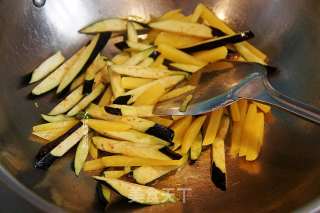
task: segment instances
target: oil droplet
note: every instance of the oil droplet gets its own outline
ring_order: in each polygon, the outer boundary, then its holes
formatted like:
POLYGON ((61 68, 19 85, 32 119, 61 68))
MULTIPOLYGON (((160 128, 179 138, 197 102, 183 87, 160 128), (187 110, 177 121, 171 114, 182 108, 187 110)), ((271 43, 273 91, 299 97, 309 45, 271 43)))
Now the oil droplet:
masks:
POLYGON ((44 6, 46 2, 46 0, 32 0, 33 2, 33 4, 34 6, 39 8, 44 6))

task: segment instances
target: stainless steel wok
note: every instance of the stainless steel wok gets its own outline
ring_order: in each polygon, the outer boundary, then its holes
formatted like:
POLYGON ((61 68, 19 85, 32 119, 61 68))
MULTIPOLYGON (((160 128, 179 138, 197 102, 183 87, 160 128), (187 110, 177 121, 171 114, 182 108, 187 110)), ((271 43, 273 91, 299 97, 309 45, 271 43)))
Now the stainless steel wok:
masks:
MULTIPOLYGON (((20 80, 23 75, 29 72, 44 59, 58 49, 69 55, 88 40, 87 36, 76 33, 81 27, 103 17, 122 16, 129 14, 144 16, 152 15, 157 16, 168 10, 175 8, 182 8, 184 12, 189 13, 199 1, 147 0, 96 0, 92 1, 80 0, 48 0, 43 8, 34 7, 31 0, 0 0, 0 73, 0 179, 7 185, 38 209, 49 212, 67 211, 78 212, 87 212, 102 211, 95 196, 95 181, 83 174, 77 179, 71 169, 72 153, 57 162, 46 172, 34 169, 32 163, 34 157, 40 146, 28 140, 32 124, 40 121, 39 113, 48 111, 57 100, 51 95, 46 95, 36 100, 26 99, 31 87, 22 87, 20 80), (39 108, 34 105, 37 101, 39 108)), ((166 205, 144 207, 121 201, 115 203, 109 210, 117 212, 229 212, 284 212, 295 209, 314 210, 320 205, 316 200, 320 195, 320 127, 278 110, 274 109, 274 116, 267 128, 265 142, 260 159, 254 163, 247 163, 241 160, 227 159, 228 173, 228 192, 221 192, 213 186, 210 180, 208 150, 195 165, 190 166, 175 174, 164 178, 156 185, 160 187, 188 188, 186 202, 166 205)), ((320 107, 320 2, 316 0, 245 0, 241 1, 221 0, 212 0, 203 2, 211 7, 219 16, 238 30, 250 29, 257 35, 253 42, 270 56, 272 64, 279 67, 281 71, 271 82, 280 91, 320 107)), ((11 205, 19 206, 18 202, 12 201, 11 205)), ((0 203, 5 206, 9 203, 0 203)))

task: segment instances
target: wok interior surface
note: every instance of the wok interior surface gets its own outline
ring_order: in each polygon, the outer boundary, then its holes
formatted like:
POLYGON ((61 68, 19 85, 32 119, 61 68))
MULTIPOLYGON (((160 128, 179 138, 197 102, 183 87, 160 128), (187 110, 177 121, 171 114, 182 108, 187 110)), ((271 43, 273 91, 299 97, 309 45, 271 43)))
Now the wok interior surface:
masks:
MULTIPOLYGON (((0 73, 0 165, 0 178, 41 210, 58 212, 52 203, 68 211, 86 212, 102 211, 95 194, 95 182, 87 175, 83 174, 76 178, 71 168, 73 153, 57 161, 47 172, 33 169, 33 159, 41 145, 30 141, 29 136, 33 124, 40 121, 39 114, 47 112, 58 100, 51 93, 34 100, 27 98, 32 86, 22 87, 21 77, 30 72, 41 62, 55 51, 60 50, 69 56, 77 49, 88 41, 88 36, 77 33, 79 29, 88 24, 104 17, 116 17, 130 14, 146 17, 150 15, 157 16, 168 10, 175 8, 182 8, 184 13, 189 14, 199 1, 147 0, 98 0, 94 1, 76 0, 48 0, 43 8, 35 8, 30 1, 0 1, 0 24, 2 31, 0 35, 0 73), (39 107, 35 106, 36 101, 39 107)), ((315 125, 278 110, 274 108, 271 123, 267 126, 265 140, 259 160, 253 163, 247 163, 240 159, 233 160, 227 157, 227 192, 220 192, 210 181, 210 150, 205 151, 198 162, 160 180, 155 185, 160 188, 171 188, 182 197, 182 190, 186 191, 185 202, 155 206, 143 206, 129 203, 125 200, 116 201, 109 209, 115 211, 154 212, 242 212, 247 211, 256 212, 287 211, 302 207, 320 195, 320 129, 315 125)), ((247 0, 241 1, 213 0, 203 2, 214 10, 219 16, 238 30, 250 29, 257 35, 252 42, 267 53, 272 64, 280 68, 281 72, 272 81, 273 85, 284 93, 320 107, 320 77, 319 73, 320 23, 320 2, 315 0, 304 1, 300 0, 271 0, 267 1, 247 0)), ((110 56, 114 50, 110 48, 106 54, 110 56)))

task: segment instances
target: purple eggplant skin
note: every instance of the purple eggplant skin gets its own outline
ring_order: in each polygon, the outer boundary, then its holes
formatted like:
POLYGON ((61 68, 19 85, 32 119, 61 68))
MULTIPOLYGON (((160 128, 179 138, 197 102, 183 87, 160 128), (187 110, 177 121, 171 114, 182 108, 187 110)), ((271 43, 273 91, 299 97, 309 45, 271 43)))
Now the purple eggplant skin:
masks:
POLYGON ((155 50, 155 51, 152 52, 150 56, 152 58, 155 60, 157 59, 157 58, 160 54, 160 52, 155 50))
POLYGON ((98 181, 96 187, 96 191, 97 197, 100 203, 105 207, 109 205, 110 203, 111 202, 107 200, 104 196, 102 190, 102 185, 106 185, 101 181, 98 181))
POLYGON ((116 47, 120 50, 122 51, 129 48, 129 47, 126 42, 127 41, 121 41, 119 42, 118 42, 114 44, 115 46, 116 47))
POLYGON ((111 36, 111 33, 109 32, 105 32, 107 33, 101 33, 95 47, 94 48, 88 59, 85 64, 82 68, 80 73, 84 72, 92 63, 96 57, 103 49, 105 47, 111 36))
POLYGON ((211 28, 211 32, 213 36, 215 36, 219 37, 227 35, 226 33, 225 33, 219 29, 214 27, 209 27, 211 28))
POLYGON ((183 48, 179 49, 187 53, 191 53, 200 51, 213 49, 219 47, 224 46, 228 44, 232 44, 237 43, 248 40, 254 37, 254 35, 252 31, 246 31, 240 33, 212 41, 207 41, 209 42, 199 44, 194 46, 183 48))
POLYGON ((174 137, 174 131, 171 129, 167 127, 157 124, 155 124, 155 125, 151 127, 144 132, 147 134, 152 135, 168 142, 172 143, 172 141, 174 137))
POLYGON ((124 105, 128 105, 128 101, 132 98, 132 95, 123 95, 125 96, 120 96, 116 98, 113 102, 113 104, 124 105))
POLYGON ((122 114, 121 109, 117 108, 110 107, 106 106, 105 108, 104 106, 105 111, 110 114, 117 115, 121 116, 122 114))
POLYGON ((92 91, 92 90, 94 83, 94 79, 90 79, 92 80, 85 80, 83 88, 83 94, 86 95, 90 94, 92 91))
MULTIPOLYGON (((93 50, 88 59, 84 65, 79 73, 84 73, 93 62, 97 56, 104 48, 108 42, 111 36, 111 33, 109 32, 105 32, 107 33, 100 33, 99 38, 93 50)), ((89 81, 85 81, 84 84, 83 94, 86 95, 90 93, 91 93, 93 85, 93 81, 92 83, 90 79, 89 81)))
POLYGON ((182 158, 182 154, 181 156, 180 154, 175 152, 168 147, 169 146, 165 146, 161 148, 160 147, 159 151, 164 154, 166 155, 173 160, 180 160, 182 158))
POLYGON ((38 169, 43 169, 45 170, 49 168, 58 157, 55 156, 51 154, 51 151, 62 142, 66 138, 73 132, 79 128, 83 124, 80 122, 72 128, 63 135, 55 140, 46 144, 41 147, 37 154, 35 158, 34 167, 38 169))
POLYGON ((215 164, 213 161, 212 165, 211 178, 212 181, 215 185, 217 187, 223 191, 226 191, 226 174, 221 171, 215 164))

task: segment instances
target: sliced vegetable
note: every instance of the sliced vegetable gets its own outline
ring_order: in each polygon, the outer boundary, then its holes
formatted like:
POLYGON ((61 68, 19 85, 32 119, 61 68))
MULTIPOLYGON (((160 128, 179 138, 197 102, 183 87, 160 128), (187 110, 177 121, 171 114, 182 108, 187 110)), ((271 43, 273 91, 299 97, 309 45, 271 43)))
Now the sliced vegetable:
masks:
MULTIPOLYGON (((32 90, 32 94, 37 95, 39 95, 47 92, 53 89, 58 86, 61 81, 61 80, 69 68, 71 66, 75 63, 79 56, 81 55, 85 48, 84 47, 79 50, 65 62, 55 70, 42 81, 32 90)), ((79 83, 78 86, 72 88, 72 90, 81 85, 79 83)))
POLYGON ((153 106, 151 105, 149 105, 133 106, 121 105, 113 104, 105 107, 105 111, 111 114, 118 115, 128 116, 139 117, 148 117, 153 116, 153 106))
POLYGON ((172 125, 173 124, 173 120, 161 117, 153 116, 155 117, 149 117, 148 120, 150 120, 154 122, 163 126, 168 127, 172 125))
POLYGON ((101 134, 105 134, 106 131, 123 131, 128 130, 132 127, 130 125, 120 122, 113 121, 109 121, 93 119, 87 119, 85 122, 90 128, 96 131, 101 134))
POLYGON ((174 62, 188 64, 190 64, 202 67, 202 66, 206 65, 206 63, 196 58, 195 57, 168 45, 164 44, 160 44, 158 47, 159 52, 160 51, 164 58, 165 58, 174 62))
POLYGON ((199 133, 195 140, 192 143, 190 150, 190 158, 192 161, 196 161, 200 156, 202 149, 202 135, 203 134, 199 133))
POLYGON ((170 172, 175 170, 179 168, 179 166, 143 166, 138 168, 133 171, 133 177, 137 183, 142 184, 147 184, 170 172))
POLYGON ((145 91, 135 100, 134 105, 135 106, 151 105, 155 105, 159 100, 161 96, 165 94, 165 87, 159 82, 156 84, 155 84, 147 90, 145 91))
POLYGON ((239 157, 246 156, 246 155, 248 148, 256 139, 256 131, 255 126, 252 125, 254 122, 257 112, 257 106, 254 104, 249 104, 248 111, 247 113, 244 121, 244 125, 241 136, 241 144, 239 152, 239 157))
POLYGON ((170 159, 175 160, 180 160, 182 157, 183 156, 178 153, 170 149, 170 148, 166 146, 161 148, 160 147, 159 151, 169 157, 170 159))
POLYGON ((158 204, 170 202, 175 202, 176 200, 175 196, 174 195, 167 192, 150 187, 140 185, 123 181, 121 180, 111 178, 99 177, 94 177, 95 179, 104 181, 108 184, 115 190, 123 196, 131 200, 132 201, 143 204, 148 204, 150 205, 154 204, 158 204))
POLYGON ((168 32, 160 32, 157 36, 154 42, 157 46, 161 44, 166 44, 173 47, 178 48, 182 48, 186 46, 190 46, 191 45, 199 42, 203 40, 203 38, 179 34, 168 32))
POLYGON ((78 145, 75 155, 74 165, 75 173, 77 176, 79 175, 82 168, 84 164, 89 152, 90 142, 90 135, 88 134, 83 137, 78 145))
POLYGON ((203 115, 197 118, 193 121, 183 137, 183 140, 181 144, 181 153, 184 154, 188 153, 189 150, 191 146, 193 141, 195 140, 198 135, 203 124, 206 118, 206 115, 203 115))
POLYGON ((165 21, 154 22, 149 24, 150 27, 154 29, 182 34, 186 35, 199 37, 204 38, 212 38, 211 29, 208 27, 204 25, 196 23, 190 23, 182 21, 174 20, 163 20, 165 21))
POLYGON ((128 41, 137 42, 138 42, 138 35, 134 26, 134 23, 129 21, 127 24, 127 33, 128 41))
POLYGON ((111 87, 108 87, 105 91, 103 95, 99 101, 98 105, 103 107, 109 105, 111 103, 112 93, 111 87))
POLYGON ((190 103, 193 97, 192 95, 187 95, 184 99, 179 108, 180 113, 181 112, 185 112, 187 110, 188 106, 190 103))
POLYGON ((204 140, 203 141, 203 145, 209 145, 213 143, 217 135, 224 109, 222 108, 216 110, 211 112, 209 118, 209 120, 207 128, 205 132, 204 140))
POLYGON ((231 157, 235 158, 238 155, 241 144, 241 136, 244 125, 244 121, 246 116, 248 105, 248 101, 244 99, 243 99, 238 102, 240 113, 240 121, 238 122, 233 122, 231 138, 231 146, 230 153, 231 157))
POLYGON ((49 115, 41 114, 41 117, 46 121, 51 123, 56 122, 66 121, 70 120, 74 120, 75 119, 64 115, 55 115, 51 116, 49 115))
POLYGON ((100 137, 93 137, 93 142, 96 146, 100 150, 115 154, 122 154, 128 156, 145 158, 161 160, 170 160, 170 158, 166 155, 157 150, 157 147, 155 148, 151 146, 142 145, 138 143, 134 143, 125 141, 121 141, 100 137))
POLYGON ((199 19, 202 13, 202 8, 199 3, 194 10, 191 16, 191 22, 192 22, 196 23, 199 19))
POLYGON ((44 169, 45 169, 49 168, 54 161, 58 158, 62 156, 74 146, 77 142, 81 140, 82 137, 88 133, 88 129, 86 125, 83 125, 79 124, 73 128, 65 134, 63 139, 58 139, 53 142, 47 144, 42 147, 37 154, 35 164, 34 163, 35 168, 44 169), (71 133, 70 135, 67 133, 71 133))
POLYGON ((115 72, 110 69, 109 68, 109 73, 110 83, 112 91, 113 94, 115 98, 119 97, 120 96, 124 93, 124 88, 122 88, 121 83, 121 75, 115 72))
POLYGON ((31 79, 29 83, 31 84, 40 80, 49 74, 56 69, 59 65, 63 63, 65 59, 60 50, 53 55, 51 56, 39 65, 32 73, 31 79))
POLYGON ((104 172, 104 176, 108 178, 120 178, 125 175, 131 172, 131 168, 127 166, 122 170, 112 170, 106 171, 104 172))
POLYGON ((154 86, 154 85, 159 83, 163 85, 166 89, 171 87, 177 84, 182 81, 185 77, 186 76, 180 75, 175 75, 173 76, 165 77, 151 82, 141 86, 135 89, 129 91, 123 94, 123 96, 127 96, 130 95, 131 97, 126 104, 130 104, 136 101, 137 98, 147 90, 154 86))
POLYGON ((224 191, 226 190, 226 171, 225 154, 224 141, 228 131, 230 124, 230 119, 227 117, 223 117, 221 123, 219 131, 217 136, 213 144, 212 145, 212 175, 211 177, 214 184, 219 188, 224 191))
POLYGON ((245 31, 240 33, 229 35, 228 35, 199 42, 198 43, 194 43, 188 46, 181 48, 181 50, 188 53, 192 53, 194 52, 208 50, 224 46, 228 44, 232 44, 237 43, 250 39, 254 37, 254 34, 250 31, 245 31))
POLYGON ((70 86, 70 91, 72 91, 77 88, 81 85, 84 84, 85 80, 85 73, 83 73, 77 77, 72 83, 70 86))
POLYGON ((173 165, 178 166, 182 165, 183 161, 181 160, 159 160, 155 159, 151 160, 147 158, 132 157, 128 156, 118 155, 115 155, 111 156, 107 156, 102 158, 101 160, 105 167, 112 167, 131 166, 169 166, 173 165))
POLYGON ((163 145, 161 146, 169 145, 170 143, 166 141, 160 139, 156 137, 143 133, 139 132, 135 130, 128 130, 126 131, 104 131, 104 134, 105 136, 117 139, 129 141, 133 142, 138 143, 153 145, 163 145))
POLYGON ((234 103, 230 105, 230 109, 232 120, 235 122, 239 122, 241 120, 240 109, 238 103, 239 102, 234 102, 234 103))
POLYGON ((102 205, 106 206, 110 204, 111 202, 111 190, 106 186, 105 186, 101 183, 97 183, 97 193, 99 201, 103 204, 102 205))
POLYGON ((162 96, 159 100, 160 101, 164 101, 174 98, 178 97, 184 94, 194 90, 195 88, 196 87, 191 85, 188 85, 174 89, 171 91, 162 96))
POLYGON ((53 129, 42 131, 32 132, 32 135, 34 135, 48 141, 49 142, 53 141, 57 139, 63 135, 71 129, 73 127, 65 127, 63 128, 53 129))
POLYGON ((142 51, 153 47, 153 46, 148 44, 136 42, 130 41, 126 41, 126 43, 128 47, 129 48, 136 51, 142 51))
POLYGON ((178 69, 184 71, 193 73, 198 71, 203 67, 199 66, 193 65, 188 64, 176 63, 170 63, 170 66, 178 69))
POLYGON ((202 51, 194 53, 193 56, 198 59, 209 63, 213 63, 218 61, 221 60, 225 59, 227 57, 228 51, 226 47, 222 46, 211 50, 202 51))
POLYGON ((165 20, 170 19, 176 15, 177 14, 181 13, 181 9, 176 9, 168 11, 158 18, 158 20, 165 20))
POLYGON ((174 137, 173 141, 176 148, 179 147, 183 139, 183 137, 185 133, 191 124, 192 120, 192 116, 186 116, 184 117, 173 124, 172 129, 174 132, 174 137))
POLYGON ((252 134, 252 140, 250 140, 248 141, 248 145, 246 153, 246 160, 249 161, 253 161, 257 159, 260 151, 260 148, 263 142, 264 126, 264 114, 260 112, 258 113, 256 113, 254 121, 253 120, 252 126, 255 130, 252 134))
POLYGON ((97 35, 92 39, 90 43, 80 55, 78 59, 68 70, 62 79, 60 83, 58 88, 57 93, 59 93, 67 87, 74 79, 78 74, 86 70, 94 60, 96 57, 105 46, 107 43, 111 35, 111 33, 103 33, 97 35))
POLYGON ((93 104, 88 108, 87 112, 92 116, 92 117, 107 120, 111 120, 120 121, 129 125, 134 129, 154 136, 169 142, 172 142, 174 136, 174 132, 171 129, 161 125, 149 120, 137 117, 127 116, 123 116, 121 117, 109 115, 104 109, 93 104))
POLYGON ((223 140, 219 138, 217 139, 216 139, 214 144, 212 144, 212 160, 213 158, 212 165, 212 173, 211 178, 214 184, 219 188, 224 191, 226 191, 226 174, 225 161, 225 157, 224 140, 223 140))
POLYGON ((92 141, 90 142, 89 153, 92 159, 97 159, 99 154, 98 150, 92 141))
POLYGON ((102 93, 105 88, 106 87, 102 84, 101 84, 97 86, 90 94, 85 97, 76 105, 66 114, 69 116, 74 116, 79 113, 79 112, 85 108, 94 100, 102 93))
POLYGON ((85 171, 101 170, 102 169, 106 167, 104 165, 101 158, 97 158, 99 159, 90 160, 85 162, 83 169, 85 171))
POLYGON ((154 47, 150 47, 152 48, 149 48, 145 50, 139 52, 135 54, 122 64, 129 66, 133 66, 136 65, 140 63, 145 59, 151 55, 155 48, 154 47))
POLYGON ((110 68, 115 72, 119 74, 135 77, 145 78, 154 79, 159 79, 159 78, 174 74, 174 72, 158 68, 150 67, 146 67, 138 65, 138 66, 117 65, 116 65, 112 65, 110 68))
POLYGON ((116 55, 112 58, 112 62, 115 64, 122 64, 127 61, 130 57, 129 53, 127 52, 122 52, 116 55))
POLYGON ((49 113, 49 115, 55 115, 62 114, 68 111, 74 106, 81 100, 83 96, 82 92, 83 90, 83 86, 80 86, 69 95, 62 101, 52 109, 49 113))
POLYGON ((139 64, 137 65, 141 66, 148 67, 154 62, 154 59, 151 57, 149 57, 145 59, 139 64))
POLYGON ((258 102, 254 102, 261 111, 265 113, 269 113, 271 111, 271 107, 269 105, 258 102))
POLYGON ((87 95, 91 93, 92 91, 93 86, 96 73, 103 68, 106 64, 107 58, 99 55, 100 54, 98 54, 92 63, 87 69, 85 73, 85 81, 84 83, 83 94, 87 95))
POLYGON ((122 77, 121 80, 121 84, 124 89, 134 89, 139 87, 143 85, 152 81, 152 79, 139 78, 135 77, 122 77))
MULTIPOLYGON (((98 21, 85 27, 78 32, 82 33, 86 33, 91 34, 105 32, 119 32, 124 31, 127 29, 127 25, 128 21, 123 19, 116 18, 112 18, 110 19, 106 19, 98 21)), ((135 22, 132 22, 134 28, 138 30, 143 29, 143 27, 139 24, 135 22)))
POLYGON ((70 120, 51 123, 42 124, 34 126, 33 126, 32 130, 35 132, 40 131, 44 131, 56 129, 66 128, 70 128, 76 125, 79 122, 75 119, 70 120))

